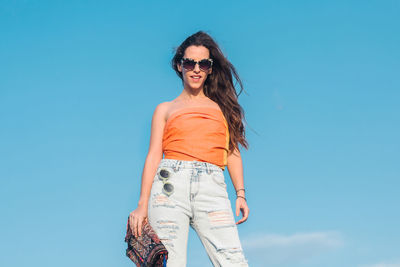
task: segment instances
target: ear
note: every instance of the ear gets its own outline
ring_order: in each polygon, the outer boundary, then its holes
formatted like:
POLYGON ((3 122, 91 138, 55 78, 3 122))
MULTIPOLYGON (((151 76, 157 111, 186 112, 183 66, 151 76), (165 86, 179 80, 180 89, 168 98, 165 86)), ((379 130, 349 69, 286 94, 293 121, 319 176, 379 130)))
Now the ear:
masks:
POLYGON ((178 62, 177 65, 178 71, 181 72, 182 72, 182 66, 180 62, 178 62))
POLYGON ((212 68, 210 68, 208 72, 208 74, 209 76, 212 72, 212 68))

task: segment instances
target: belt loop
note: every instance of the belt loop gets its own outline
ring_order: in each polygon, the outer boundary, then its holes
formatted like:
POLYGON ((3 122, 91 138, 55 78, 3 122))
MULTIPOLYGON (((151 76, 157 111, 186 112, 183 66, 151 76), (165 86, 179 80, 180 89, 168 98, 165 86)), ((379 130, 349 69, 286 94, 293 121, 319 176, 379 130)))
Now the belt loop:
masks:
POLYGON ((207 174, 211 174, 212 172, 210 164, 206 164, 206 170, 207 174))
POLYGON ((171 162, 171 166, 174 171, 175 172, 176 172, 176 168, 177 162, 176 160, 172 160, 171 162))
POLYGON ((180 171, 179 170, 179 168, 182 162, 179 160, 175 160, 175 163, 173 167, 174 172, 180 171))

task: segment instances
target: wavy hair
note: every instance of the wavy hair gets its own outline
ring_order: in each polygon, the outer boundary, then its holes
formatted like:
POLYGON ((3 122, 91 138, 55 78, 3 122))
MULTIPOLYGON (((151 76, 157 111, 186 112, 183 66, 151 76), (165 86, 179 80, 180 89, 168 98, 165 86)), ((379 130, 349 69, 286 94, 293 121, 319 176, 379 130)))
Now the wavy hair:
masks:
POLYGON ((175 54, 171 62, 172 63, 172 67, 183 82, 182 74, 178 69, 178 65, 183 57, 186 49, 190 46, 205 46, 209 51, 210 57, 213 61, 212 73, 207 78, 204 84, 204 94, 218 104, 226 119, 228 124, 230 138, 229 145, 229 150, 231 154, 235 149, 239 149, 238 144, 240 143, 244 148, 248 149, 248 143, 245 137, 245 128, 242 120, 245 120, 243 108, 238 104, 238 97, 243 90, 243 85, 234 66, 230 62, 223 54, 217 43, 213 39, 210 35, 202 31, 198 31, 198 32, 188 37, 180 46, 176 48, 175 54), (240 90, 239 94, 236 93, 236 89, 233 82, 233 77, 240 86, 240 90))

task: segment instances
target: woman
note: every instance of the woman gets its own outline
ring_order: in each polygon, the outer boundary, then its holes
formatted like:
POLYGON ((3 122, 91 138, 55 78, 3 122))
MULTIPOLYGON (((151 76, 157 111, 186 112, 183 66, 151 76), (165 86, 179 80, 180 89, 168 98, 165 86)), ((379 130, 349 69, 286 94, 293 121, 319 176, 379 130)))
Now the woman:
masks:
POLYGON ((152 120, 150 144, 143 171, 140 197, 138 207, 129 215, 130 225, 135 236, 141 235, 141 230, 144 220, 148 221, 168 251, 167 267, 186 266, 186 256, 189 225, 197 232, 214 266, 248 266, 242 250, 236 225, 247 220, 249 212, 245 196, 242 162, 238 146, 238 142, 247 149, 248 145, 244 136, 243 111, 238 103, 232 76, 242 85, 233 65, 225 58, 215 41, 206 33, 199 31, 185 40, 177 49, 172 62, 173 69, 183 81, 183 91, 175 100, 159 104, 155 109, 152 120), (223 171, 226 165, 237 193, 236 206, 236 216, 241 210, 243 217, 235 223, 225 184, 223 171))

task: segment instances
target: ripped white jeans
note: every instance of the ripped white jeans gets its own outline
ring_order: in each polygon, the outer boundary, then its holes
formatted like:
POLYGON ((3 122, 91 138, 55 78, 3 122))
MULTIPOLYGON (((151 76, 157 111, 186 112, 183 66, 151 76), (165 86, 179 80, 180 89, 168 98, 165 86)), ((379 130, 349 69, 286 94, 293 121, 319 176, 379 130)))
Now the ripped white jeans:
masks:
POLYGON ((179 267, 186 266, 187 258, 187 246, 189 225, 196 231, 210 259, 214 266, 248 266, 241 245, 230 202, 222 169, 216 165, 206 162, 177 160, 173 159, 161 159, 152 186, 148 209, 148 221, 168 251, 167 267, 179 267))

